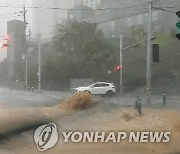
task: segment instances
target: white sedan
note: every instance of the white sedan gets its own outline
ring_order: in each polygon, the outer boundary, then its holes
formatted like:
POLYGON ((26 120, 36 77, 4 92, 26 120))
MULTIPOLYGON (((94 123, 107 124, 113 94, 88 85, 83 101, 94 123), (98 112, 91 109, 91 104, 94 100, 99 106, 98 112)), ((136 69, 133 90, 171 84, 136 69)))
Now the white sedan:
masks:
POLYGON ((102 82, 98 82, 91 85, 82 87, 75 88, 75 91, 80 92, 84 92, 86 91, 93 95, 104 95, 111 96, 115 94, 116 92, 116 91, 115 87, 113 83, 102 82))

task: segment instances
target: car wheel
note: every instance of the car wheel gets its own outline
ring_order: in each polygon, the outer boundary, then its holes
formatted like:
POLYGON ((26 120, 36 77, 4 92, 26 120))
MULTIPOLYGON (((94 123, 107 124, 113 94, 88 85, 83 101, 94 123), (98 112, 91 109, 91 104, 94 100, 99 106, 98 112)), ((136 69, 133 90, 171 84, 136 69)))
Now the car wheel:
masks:
POLYGON ((113 95, 113 91, 109 90, 108 92, 107 90, 106 96, 108 97, 112 97, 113 95))
POLYGON ((89 92, 87 93, 91 94, 91 92, 87 90, 87 91, 84 92, 89 92))

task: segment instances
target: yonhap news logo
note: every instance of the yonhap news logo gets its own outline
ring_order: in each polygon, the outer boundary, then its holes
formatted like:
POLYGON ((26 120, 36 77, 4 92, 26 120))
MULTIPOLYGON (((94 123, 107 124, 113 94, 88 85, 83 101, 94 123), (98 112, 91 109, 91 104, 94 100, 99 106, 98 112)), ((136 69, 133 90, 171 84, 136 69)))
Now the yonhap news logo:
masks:
POLYGON ((43 125, 37 128, 34 134, 34 139, 36 144, 39 151, 45 151, 55 146, 58 141, 60 135, 63 143, 69 143, 67 142, 76 143, 98 143, 96 142, 104 143, 108 143, 110 142, 115 143, 119 143, 123 141, 126 141, 130 143, 166 143, 170 142, 171 138, 170 135, 172 134, 169 132, 164 132, 166 131, 160 132, 143 131, 141 132, 126 132, 122 131, 114 132, 86 132, 88 131, 82 132, 72 132, 74 131, 66 132, 61 132, 58 136, 58 132, 56 124, 52 123, 45 125, 43 125))
POLYGON ((81 143, 79 142, 86 143, 96 143, 98 142, 103 143, 107 143, 111 142, 114 143, 119 143, 123 141, 126 141, 130 143, 159 143, 161 142, 166 143, 170 142, 170 132, 130 132, 124 132, 120 131, 118 132, 62 132, 62 138, 64 139, 64 143, 70 142, 77 143, 81 143))
POLYGON ((48 123, 50 124, 43 125, 38 127, 36 130, 34 134, 34 140, 37 146, 37 149, 40 151, 45 151, 50 148, 51 148, 56 145, 57 142, 59 137, 58 134, 58 132, 56 124, 52 123, 48 123))

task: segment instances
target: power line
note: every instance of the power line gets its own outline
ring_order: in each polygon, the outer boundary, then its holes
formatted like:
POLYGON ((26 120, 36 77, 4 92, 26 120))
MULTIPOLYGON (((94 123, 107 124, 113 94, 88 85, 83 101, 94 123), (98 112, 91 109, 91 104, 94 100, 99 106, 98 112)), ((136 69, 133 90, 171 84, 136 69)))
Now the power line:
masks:
POLYGON ((163 7, 166 8, 180 8, 180 6, 174 6, 172 7, 163 7))
POLYGON ((22 13, 22 11, 18 12, 16 12, 10 13, 0 14, 0 16, 4 16, 17 14, 22 13))
POLYGON ((170 4, 175 3, 179 3, 179 0, 176 0, 172 1, 172 0, 169 2, 160 2, 156 4, 170 4))
MULTIPOLYGON (((116 7, 108 8, 97 8, 92 10, 98 10, 102 11, 107 10, 119 10, 126 9, 130 9, 134 10, 135 9, 135 10, 144 9, 149 9, 147 8, 138 8, 140 7, 144 7, 143 5, 147 6, 146 5, 146 3, 145 3, 141 6, 137 6, 135 5, 142 4, 140 3, 136 3, 138 4, 134 4, 127 6, 126 6, 120 8, 115 6, 119 6, 121 4, 113 5, 116 7), (136 6, 136 7, 137 8, 133 7, 136 6)), ((26 8, 33 9, 45 9, 60 10, 88 10, 88 11, 92 8, 68 8, 52 7, 48 7, 32 6, 26 6, 26 8)), ((23 8, 23 6, 21 5, 2 5, 4 6, 0 6, 1 7, 3 7, 7 8, 5 7, 16 8, 23 8)), ((171 2, 168 2, 164 3, 157 3, 160 4, 164 4, 173 3, 171 2)), ((5 3, 3 4, 8 4, 6 3, 5 3)))
POLYGON ((23 15, 21 14, 14 16, 4 17, 0 18, 0 20, 3 19, 13 18, 20 17, 23 15))
MULTIPOLYGON (((13 35, 15 36, 10 36, 13 37, 23 37, 23 35, 13 35)), ((1 35, 0 38, 5 38, 7 36, 1 35)), ((27 34, 26 37, 28 36, 27 34)))
MULTIPOLYGON (((25 8, 30 9, 42 9, 57 10, 62 10, 77 11, 81 10, 84 11, 88 11, 92 9, 90 8, 68 8, 52 7, 48 7, 44 8, 46 7, 32 6, 28 6, 25 8)), ((103 11, 112 10, 116 11, 117 9, 117 11, 126 9, 133 10, 144 10, 149 8, 143 7, 142 9, 142 6, 138 6, 134 7, 134 5, 130 6, 126 6, 119 8, 120 7, 105 8, 97 8, 92 10, 96 10, 103 11)), ((5 7, 3 8, 23 8, 23 6, 17 6, 3 5, 5 6, 0 6, 1 8, 5 7)), ((168 8, 175 8, 180 7, 180 6, 176 6, 172 7, 165 7, 168 8)), ((163 3, 161 4, 165 4, 167 3, 163 3)))
MULTIPOLYGON (((73 10, 75 11, 78 10, 76 11, 81 10, 88 11, 92 8, 68 8, 52 7, 48 7, 32 6, 28 6, 25 8, 34 9, 43 9, 58 10, 73 10)), ((127 9, 134 10, 138 10, 149 9, 147 8, 142 7, 144 8, 141 7, 143 6, 136 6, 136 9, 134 6, 136 5, 131 5, 133 6, 126 6, 119 8, 120 7, 105 8, 97 8, 92 10, 96 10, 102 11, 111 10, 122 10, 127 9)), ((23 8, 23 6, 21 5, 2 5, 4 6, 0 6, 1 8, 5 7, 3 8, 23 8)), ((168 4, 173 2, 166 2, 164 3, 157 3, 160 4, 168 4)), ((180 6, 176 6, 172 7, 165 7, 168 8, 175 8, 180 7, 180 6)))
POLYGON ((148 13, 148 10, 145 10, 140 12, 129 14, 122 16, 110 19, 102 21, 96 22, 97 24, 106 23, 112 21, 117 21, 117 20, 126 18, 138 15, 148 13))
MULTIPOLYGON (((57 10, 67 10, 71 11, 72 10, 77 11, 82 10, 87 11, 91 10, 91 8, 86 8, 88 9, 84 8, 79 9, 77 8, 67 8, 53 7, 45 7, 47 8, 36 6, 28 6, 25 8, 30 9, 42 9, 57 10)), ((121 10, 128 9, 133 10, 148 9, 146 8, 136 8, 130 7, 126 6, 128 7, 118 8, 102 8, 92 9, 93 10, 105 11, 108 10, 121 10)), ((3 8, 24 8, 20 6, 15 6, 3 5, 5 6, 0 6, 1 8, 5 7, 3 8)))
MULTIPOLYGON (((52 7, 48 7, 44 8, 46 7, 32 6, 28 6, 25 8, 30 9, 42 9, 57 10, 62 10, 77 11, 81 10, 84 11, 88 11, 92 9, 90 8, 68 8, 52 7)), ((127 9, 130 10, 145 10, 149 9, 146 7, 138 6, 134 7, 132 6, 126 6, 119 8, 120 7, 110 8, 97 8, 92 10, 105 11, 110 10, 115 11, 117 10, 118 11, 126 9, 127 11, 127 9)), ((2 8, 24 8, 21 6, 17 6, 3 5, 5 6, 0 6, 2 8)), ((176 6, 172 7, 163 7, 166 8, 176 8, 180 7, 180 6, 176 6)), ((163 4, 165 4, 164 2, 163 4)))
POLYGON ((176 12, 164 9, 165 8, 159 8, 153 7, 154 9, 159 10, 166 12, 172 13, 175 14, 176 12))
POLYGON ((23 6, 19 4, 11 4, 13 3, 9 4, 11 3, 6 3, 0 2, 0 4, 6 5, 15 6, 15 5, 18 6, 23 6))

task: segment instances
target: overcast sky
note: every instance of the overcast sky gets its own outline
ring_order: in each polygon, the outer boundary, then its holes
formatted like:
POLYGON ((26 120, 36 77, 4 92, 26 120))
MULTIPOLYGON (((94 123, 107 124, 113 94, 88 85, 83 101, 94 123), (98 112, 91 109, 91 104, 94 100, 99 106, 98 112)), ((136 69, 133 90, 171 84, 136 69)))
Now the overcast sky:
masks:
MULTIPOLYGON (((13 14, 14 12, 18 12, 22 11, 22 8, 15 8, 1 7, 2 6, 23 6, 23 0, 0 0, 0 32, 0 36, 6 36, 7 34, 7 21, 10 20, 16 19, 21 20, 23 20, 23 16, 17 17, 17 14, 13 14)), ((6 49, 0 49, 0 61, 2 61, 5 57, 6 59, 7 54, 6 49)), ((27 22, 31 24, 31 16, 32 10, 28 10, 27 15, 27 22)), ((26 0, 26 5, 29 6, 31 5, 31 0, 26 0)), ((2 39, 2 37, 0 37, 0 42, 2 39)))

